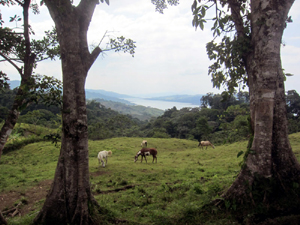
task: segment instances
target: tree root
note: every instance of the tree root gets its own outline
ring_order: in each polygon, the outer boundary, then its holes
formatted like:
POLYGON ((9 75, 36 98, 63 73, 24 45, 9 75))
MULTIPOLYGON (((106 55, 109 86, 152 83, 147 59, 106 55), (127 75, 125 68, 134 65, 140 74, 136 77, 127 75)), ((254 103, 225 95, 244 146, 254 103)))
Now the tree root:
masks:
POLYGON ((18 215, 20 216, 21 214, 19 210, 19 209, 22 204, 22 202, 20 202, 17 204, 18 205, 12 208, 2 212, 3 216, 7 215, 5 216, 16 217, 14 216, 18 215))
POLYGON ((7 222, 3 216, 0 210, 0 224, 3 225, 1 224, 6 225, 7 225, 7 222))

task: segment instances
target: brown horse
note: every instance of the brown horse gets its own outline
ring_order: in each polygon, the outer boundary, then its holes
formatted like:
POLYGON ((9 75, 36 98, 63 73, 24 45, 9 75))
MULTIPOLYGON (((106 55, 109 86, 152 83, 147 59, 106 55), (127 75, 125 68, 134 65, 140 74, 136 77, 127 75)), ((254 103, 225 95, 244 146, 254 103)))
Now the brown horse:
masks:
POLYGON ((153 160, 152 162, 153 164, 155 158, 156 160, 156 164, 157 162, 157 150, 153 148, 142 148, 141 150, 137 152, 136 156, 134 157, 135 159, 134 163, 135 162, 137 161, 139 156, 141 155, 142 156, 141 161, 142 163, 143 157, 144 157, 146 161, 147 164, 146 156, 152 155, 153 156, 153 160))

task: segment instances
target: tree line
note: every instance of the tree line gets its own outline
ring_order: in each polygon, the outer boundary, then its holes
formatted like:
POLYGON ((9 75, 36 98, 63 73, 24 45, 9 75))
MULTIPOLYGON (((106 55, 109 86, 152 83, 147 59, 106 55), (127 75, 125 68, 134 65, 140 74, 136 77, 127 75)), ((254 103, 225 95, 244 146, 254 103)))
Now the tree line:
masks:
MULTIPOLYGON (((106 107, 96 100, 87 101, 86 107, 87 109, 88 137, 92 140, 99 140, 116 137, 145 137, 168 138, 174 138, 194 140, 209 140, 215 144, 230 143, 248 139, 250 134, 249 124, 250 106, 249 92, 240 91, 226 99, 220 94, 207 93, 200 98, 200 107, 196 108, 186 108, 178 109, 175 107, 168 109, 160 116, 151 118, 150 120, 142 121, 130 115, 124 115, 111 109, 106 107)), ((49 128, 59 128, 61 125, 61 111, 59 107, 54 105, 48 106, 41 101, 36 104, 31 104, 21 112, 18 122, 43 126, 49 128)), ((294 90, 286 92, 286 96, 289 134, 300 131, 300 95, 294 90)), ((0 97, 0 122, 4 121, 13 102, 17 89, 12 90, 8 88, 4 88, 0 97)))

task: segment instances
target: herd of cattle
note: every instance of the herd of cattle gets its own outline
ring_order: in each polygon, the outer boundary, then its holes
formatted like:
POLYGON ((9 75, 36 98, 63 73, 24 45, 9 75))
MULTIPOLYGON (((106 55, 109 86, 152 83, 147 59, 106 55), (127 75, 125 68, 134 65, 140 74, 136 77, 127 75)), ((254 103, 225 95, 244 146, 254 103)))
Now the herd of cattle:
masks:
MULTIPOLYGON (((137 152, 134 158, 134 162, 136 162, 137 161, 139 156, 141 156, 141 161, 142 163, 144 157, 146 162, 147 163, 146 155, 147 156, 153 155, 153 159, 152 164, 155 160, 157 164, 157 150, 154 148, 147 148, 147 140, 143 140, 141 144, 142 149, 137 152)), ((100 166, 100 162, 102 162, 102 165, 104 168, 107 163, 107 157, 112 155, 112 151, 108 151, 104 150, 105 151, 100 151, 98 154, 98 162, 100 166), (105 163, 104 161, 105 159, 105 163)), ((212 146, 210 147, 215 148, 213 144, 209 141, 201 141, 200 143, 199 141, 198 148, 199 146, 203 149, 206 145, 206 150, 208 146, 212 146)))

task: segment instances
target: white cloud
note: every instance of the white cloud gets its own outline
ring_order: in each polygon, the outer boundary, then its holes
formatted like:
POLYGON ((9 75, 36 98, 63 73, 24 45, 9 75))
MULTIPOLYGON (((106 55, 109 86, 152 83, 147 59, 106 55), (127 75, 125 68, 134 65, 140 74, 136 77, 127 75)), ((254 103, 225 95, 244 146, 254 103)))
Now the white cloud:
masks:
MULTIPOLYGON (((212 38, 209 23, 203 31, 197 30, 192 26, 191 0, 181 0, 179 5, 170 7, 162 14, 155 12, 155 8, 151 1, 131 0, 115 0, 110 2, 110 7, 102 3, 96 8, 88 33, 89 44, 98 44, 106 31, 114 31, 109 33, 110 37, 124 36, 135 40, 137 47, 134 59, 128 54, 108 52, 98 58, 90 70, 86 83, 86 88, 93 89, 102 89, 132 95, 148 95, 156 93, 201 94, 205 94, 209 92, 219 93, 219 90, 212 88, 211 77, 207 75, 208 67, 211 63, 208 59, 205 46, 212 38)), ((286 86, 287 90, 293 89, 297 90, 299 86, 297 72, 300 53, 298 23, 300 3, 296 1, 290 13, 295 22, 288 25, 283 37, 286 46, 282 48, 282 62, 286 72, 292 73, 295 75, 287 79, 286 86)), ((43 31, 51 28, 53 24, 46 7, 42 7, 40 15, 30 17, 33 22, 33 27, 37 35, 43 35, 43 31)), ((54 62, 49 61, 38 64, 37 72, 61 78, 61 66, 59 61, 54 62)), ((105 48, 106 38, 100 47, 105 48)), ((12 74, 13 69, 8 71, 12 74)))
POLYGON ((155 11, 155 7, 150 2, 146 3, 139 1, 133 1, 133 7, 124 4, 113 6, 107 11, 100 7, 95 13, 90 29, 90 39, 97 39, 96 33, 104 33, 106 29, 118 31, 115 35, 123 35, 136 41, 137 47, 135 57, 133 58, 120 54, 109 54, 103 59, 96 61, 87 78, 86 87, 108 89, 114 92, 113 88, 117 88, 118 92, 122 92, 128 94, 170 92, 174 93, 178 92, 192 94, 202 94, 211 91, 217 92, 219 90, 213 90, 210 78, 207 73, 209 61, 206 55, 205 44, 210 40, 212 36, 208 28, 204 31, 195 31, 191 24, 192 16, 190 9, 190 3, 182 3, 178 6, 167 9, 163 15, 155 11), (99 84, 94 81, 98 76, 99 84), (100 21, 103 26, 99 26, 100 21))

